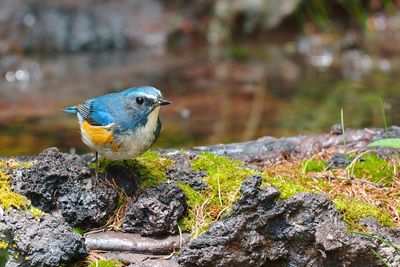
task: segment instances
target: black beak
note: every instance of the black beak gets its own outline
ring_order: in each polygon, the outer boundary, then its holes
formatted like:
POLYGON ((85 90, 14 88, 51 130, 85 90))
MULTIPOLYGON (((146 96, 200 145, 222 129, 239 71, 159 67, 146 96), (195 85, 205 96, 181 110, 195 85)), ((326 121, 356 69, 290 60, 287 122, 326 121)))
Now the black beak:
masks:
POLYGON ((173 102, 164 99, 160 99, 159 101, 158 99, 158 104, 159 106, 168 105, 172 103, 173 102))

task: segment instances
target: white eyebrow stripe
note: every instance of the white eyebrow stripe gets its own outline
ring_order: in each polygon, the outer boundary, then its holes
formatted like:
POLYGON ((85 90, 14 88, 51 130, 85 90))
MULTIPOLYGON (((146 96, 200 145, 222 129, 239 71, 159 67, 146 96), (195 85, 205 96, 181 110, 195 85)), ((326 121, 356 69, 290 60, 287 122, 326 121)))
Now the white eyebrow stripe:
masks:
POLYGON ((152 99, 156 100, 158 98, 153 95, 148 94, 140 93, 140 96, 144 96, 143 97, 152 99))

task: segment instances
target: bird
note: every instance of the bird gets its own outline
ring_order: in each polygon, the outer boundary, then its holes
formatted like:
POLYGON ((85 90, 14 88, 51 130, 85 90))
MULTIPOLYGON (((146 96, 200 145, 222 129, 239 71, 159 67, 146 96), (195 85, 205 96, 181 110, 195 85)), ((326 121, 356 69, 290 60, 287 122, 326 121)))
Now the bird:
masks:
POLYGON ((79 122, 82 140, 88 147, 96 152, 96 161, 99 154, 107 159, 114 160, 126 160, 131 159, 143 153, 149 149, 157 139, 160 133, 161 127, 161 122, 159 117, 160 107, 171 104, 171 102, 163 98, 161 92, 153 86, 141 86, 129 88, 120 92, 107 94, 89 99, 78 105, 65 107, 64 112, 76 114, 79 122))

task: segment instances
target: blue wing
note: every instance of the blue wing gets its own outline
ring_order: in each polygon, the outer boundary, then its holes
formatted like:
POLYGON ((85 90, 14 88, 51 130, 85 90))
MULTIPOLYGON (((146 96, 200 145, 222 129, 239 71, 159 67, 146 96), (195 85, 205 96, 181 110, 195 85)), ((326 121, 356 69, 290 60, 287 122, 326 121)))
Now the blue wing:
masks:
POLYGON ((63 112, 71 113, 75 114, 78 113, 89 123, 92 125, 97 126, 104 126, 109 125, 109 124, 114 122, 114 121, 110 113, 105 110, 105 107, 102 107, 101 103, 97 103, 96 99, 90 99, 81 104, 76 106, 66 107, 63 112))

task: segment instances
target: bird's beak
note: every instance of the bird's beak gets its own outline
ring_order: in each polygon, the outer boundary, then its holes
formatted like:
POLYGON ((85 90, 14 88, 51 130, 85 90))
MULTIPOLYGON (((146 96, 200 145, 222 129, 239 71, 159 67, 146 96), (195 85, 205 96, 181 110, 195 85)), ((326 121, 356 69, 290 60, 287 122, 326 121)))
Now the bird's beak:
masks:
POLYGON ((158 106, 168 105, 172 103, 173 102, 163 99, 159 99, 157 103, 157 107, 158 106))

